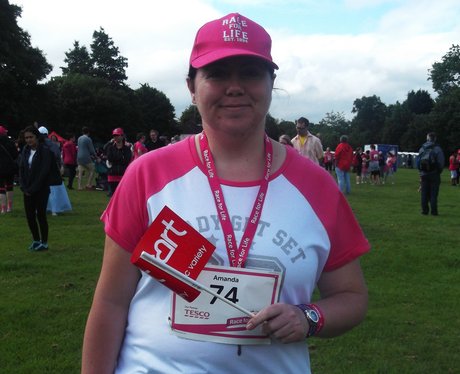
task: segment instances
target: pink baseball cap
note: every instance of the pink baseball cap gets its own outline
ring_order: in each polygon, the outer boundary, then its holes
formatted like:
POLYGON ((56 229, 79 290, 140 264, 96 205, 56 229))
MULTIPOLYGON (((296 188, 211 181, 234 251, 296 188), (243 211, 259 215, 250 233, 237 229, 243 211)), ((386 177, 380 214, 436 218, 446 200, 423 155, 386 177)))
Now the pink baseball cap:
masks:
POLYGON ((116 128, 112 131, 112 135, 115 135, 120 136, 124 135, 124 133, 122 128, 116 128))
POLYGON ((8 132, 8 131, 4 126, 0 125, 0 135, 2 136, 6 136, 8 132))
POLYGON ((275 69, 279 68, 273 61, 271 55, 271 46, 272 42, 270 36, 263 27, 251 20, 237 13, 231 13, 219 19, 204 24, 198 31, 194 43, 190 58, 190 65, 195 68, 200 68, 211 63, 228 57, 237 56, 253 56, 258 57, 268 62, 275 69))

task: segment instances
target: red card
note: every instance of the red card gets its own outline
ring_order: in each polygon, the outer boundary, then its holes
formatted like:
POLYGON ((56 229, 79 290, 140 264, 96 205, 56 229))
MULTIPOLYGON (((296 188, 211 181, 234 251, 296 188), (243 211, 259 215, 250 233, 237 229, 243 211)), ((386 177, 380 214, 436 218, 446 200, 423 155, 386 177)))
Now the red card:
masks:
POLYGON ((143 251, 151 255, 192 279, 196 280, 201 271, 207 263, 216 247, 185 221, 166 206, 165 206, 151 224, 138 243, 131 257, 131 262, 150 275, 155 278, 180 296, 190 302, 200 295, 200 291, 188 285, 177 277, 167 273, 156 266, 140 257, 143 251))

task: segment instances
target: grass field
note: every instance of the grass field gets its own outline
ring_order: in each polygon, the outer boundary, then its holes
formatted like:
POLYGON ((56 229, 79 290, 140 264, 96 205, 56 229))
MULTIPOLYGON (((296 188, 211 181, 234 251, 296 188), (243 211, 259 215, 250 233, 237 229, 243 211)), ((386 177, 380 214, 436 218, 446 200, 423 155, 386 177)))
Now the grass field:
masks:
MULTIPOLYGON (((404 169, 397 172, 395 185, 374 186, 353 184, 349 201, 373 247, 372 251, 363 257, 362 262, 369 289, 370 301, 368 316, 363 324, 344 336, 330 340, 312 339, 310 345, 313 373, 460 373, 460 316, 458 311, 460 304, 460 188, 450 187, 448 172, 444 172, 440 193, 438 217, 420 215, 417 171, 404 169)), ((81 344, 85 323, 101 262, 104 234, 99 218, 108 200, 104 193, 69 191, 74 211, 55 217, 49 215, 50 233, 50 250, 42 253, 31 253, 26 250, 31 241, 22 207, 22 194, 17 191, 14 213, 0 216, 0 373, 79 373, 81 344)))

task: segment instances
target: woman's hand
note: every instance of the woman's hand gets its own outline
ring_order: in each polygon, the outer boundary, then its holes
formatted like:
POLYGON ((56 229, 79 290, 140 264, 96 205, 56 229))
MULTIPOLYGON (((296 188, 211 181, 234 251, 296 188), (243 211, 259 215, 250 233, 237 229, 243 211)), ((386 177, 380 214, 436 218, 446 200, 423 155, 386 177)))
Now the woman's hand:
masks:
POLYGON ((247 324, 247 329, 251 330, 262 324, 262 331, 268 335, 284 343, 291 343, 301 341, 306 339, 307 334, 309 327, 308 322, 303 312, 298 307, 294 305, 278 303, 268 306, 257 313, 247 324))

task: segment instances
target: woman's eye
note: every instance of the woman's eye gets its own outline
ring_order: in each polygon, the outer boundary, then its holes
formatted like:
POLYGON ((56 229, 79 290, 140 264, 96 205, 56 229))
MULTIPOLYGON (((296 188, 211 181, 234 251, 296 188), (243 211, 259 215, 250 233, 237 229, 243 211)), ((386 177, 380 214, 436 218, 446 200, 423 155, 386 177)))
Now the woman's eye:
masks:
POLYGON ((265 77, 267 70, 259 66, 247 65, 249 66, 244 66, 240 68, 235 72, 230 69, 221 68, 217 67, 207 68, 205 75, 206 79, 219 80, 223 80, 228 79, 235 73, 241 79, 248 80, 261 79, 265 77))
POLYGON ((243 69, 242 69, 240 73, 241 76, 247 79, 259 79, 263 77, 266 71, 267 70, 262 69, 258 67, 248 67, 243 69))
POLYGON ((216 69, 212 69, 207 72, 206 77, 209 79, 222 79, 228 76, 228 72, 224 71, 226 70, 216 69))

